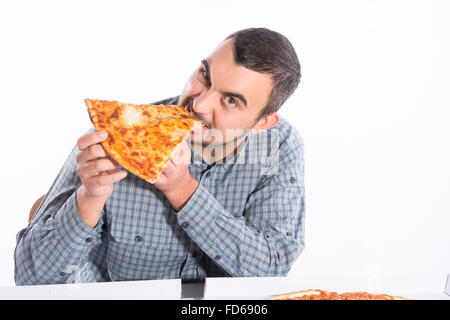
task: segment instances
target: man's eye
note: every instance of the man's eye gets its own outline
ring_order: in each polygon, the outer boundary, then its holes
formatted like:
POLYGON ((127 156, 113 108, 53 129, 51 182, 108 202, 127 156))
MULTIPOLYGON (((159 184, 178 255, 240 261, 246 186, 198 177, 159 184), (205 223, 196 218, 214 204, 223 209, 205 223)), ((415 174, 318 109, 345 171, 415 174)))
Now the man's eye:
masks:
POLYGON ((201 68, 200 71, 200 72, 202 76, 202 77, 206 79, 207 75, 206 69, 205 68, 201 68))
POLYGON ((236 101, 233 97, 229 96, 228 95, 225 99, 225 101, 227 104, 228 105, 232 107, 237 107, 237 105, 236 101))
POLYGON ((210 81, 208 77, 207 70, 203 67, 201 67, 198 72, 198 79, 203 85, 208 86, 210 85, 210 81))

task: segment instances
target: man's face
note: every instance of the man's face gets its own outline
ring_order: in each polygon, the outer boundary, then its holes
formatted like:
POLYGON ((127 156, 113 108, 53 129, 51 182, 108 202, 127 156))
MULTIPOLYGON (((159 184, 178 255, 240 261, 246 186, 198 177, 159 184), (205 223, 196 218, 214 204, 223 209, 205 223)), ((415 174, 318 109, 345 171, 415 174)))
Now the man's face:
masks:
POLYGON ((233 47, 233 40, 229 39, 221 43, 214 52, 201 62, 200 66, 195 70, 188 80, 179 99, 178 104, 183 106, 207 126, 195 131, 191 136, 191 141, 195 144, 200 144, 204 147, 210 145, 222 145, 247 135, 251 128, 256 133, 255 129, 258 125, 256 120, 260 112, 267 104, 273 85, 273 81, 270 75, 256 72, 236 64, 234 60, 233 47))

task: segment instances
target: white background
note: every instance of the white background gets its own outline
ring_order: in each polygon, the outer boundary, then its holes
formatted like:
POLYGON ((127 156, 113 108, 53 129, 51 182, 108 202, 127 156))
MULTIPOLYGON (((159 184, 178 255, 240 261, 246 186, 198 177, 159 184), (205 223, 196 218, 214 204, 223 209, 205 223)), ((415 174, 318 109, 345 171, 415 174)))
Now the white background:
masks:
POLYGON ((281 32, 291 40, 299 55, 303 77, 298 90, 280 111, 298 128, 305 142, 306 176, 306 249, 294 265, 290 275, 359 276, 374 288, 381 286, 384 278, 399 275, 420 275, 444 278, 450 271, 450 100, 449 96, 450 80, 450 2, 446 1, 195 1, 2 1, 0 5, 0 100, 1 112, 0 141, 1 150, 0 165, 0 286, 13 285, 15 236, 27 223, 28 212, 35 200, 47 191, 79 136, 91 127, 83 101, 85 97, 144 103, 179 94, 189 75, 223 38, 237 30, 248 27, 265 27, 281 32))

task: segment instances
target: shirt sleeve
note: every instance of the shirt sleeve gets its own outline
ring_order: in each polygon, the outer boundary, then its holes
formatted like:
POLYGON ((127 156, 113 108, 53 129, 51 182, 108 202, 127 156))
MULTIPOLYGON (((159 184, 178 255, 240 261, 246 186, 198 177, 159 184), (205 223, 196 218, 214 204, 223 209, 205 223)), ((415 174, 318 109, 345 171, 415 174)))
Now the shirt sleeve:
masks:
POLYGON ((304 193, 303 170, 303 150, 297 151, 285 156, 279 166, 277 174, 267 178, 248 197, 243 217, 236 217, 225 209, 200 183, 197 189, 186 204, 177 214, 179 223, 193 241, 220 267, 229 274, 236 277, 263 276, 283 276, 287 275, 292 265, 304 249, 304 193))
POLYGON ((96 228, 90 228, 80 217, 76 202, 76 191, 81 182, 76 172, 76 154, 78 149, 75 147, 42 202, 29 225, 17 234, 16 246, 14 254, 15 262, 15 281, 17 285, 53 284, 59 283, 100 281, 105 280, 103 269, 97 262, 103 251, 102 231, 104 226, 103 219, 103 213, 96 228))

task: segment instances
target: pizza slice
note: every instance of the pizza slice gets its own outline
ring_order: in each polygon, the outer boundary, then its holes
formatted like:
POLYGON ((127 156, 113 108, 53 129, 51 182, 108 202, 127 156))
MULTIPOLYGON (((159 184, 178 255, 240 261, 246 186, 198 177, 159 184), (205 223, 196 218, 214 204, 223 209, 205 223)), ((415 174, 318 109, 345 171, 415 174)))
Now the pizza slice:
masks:
POLYGON ((304 290, 290 293, 282 294, 270 297, 269 300, 340 300, 340 295, 335 292, 331 292, 324 290, 312 289, 304 290))
POLYGON ((308 290, 304 290, 285 294, 276 295, 269 298, 269 300, 408 300, 401 297, 384 294, 376 294, 364 292, 348 292, 341 294, 337 292, 332 292, 325 290, 312 289, 308 290))
POLYGON ((137 176, 151 183, 156 181, 179 144, 185 140, 195 128, 201 127, 202 123, 190 115, 182 106, 172 105, 138 105, 113 101, 85 99, 90 118, 96 130, 108 132, 108 138, 103 141, 102 145, 106 152, 123 167, 137 176))

